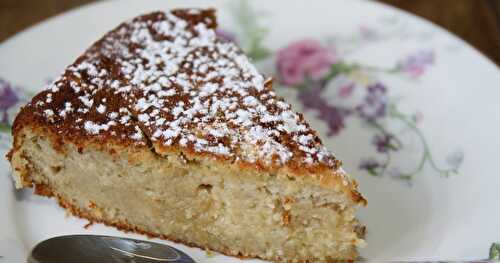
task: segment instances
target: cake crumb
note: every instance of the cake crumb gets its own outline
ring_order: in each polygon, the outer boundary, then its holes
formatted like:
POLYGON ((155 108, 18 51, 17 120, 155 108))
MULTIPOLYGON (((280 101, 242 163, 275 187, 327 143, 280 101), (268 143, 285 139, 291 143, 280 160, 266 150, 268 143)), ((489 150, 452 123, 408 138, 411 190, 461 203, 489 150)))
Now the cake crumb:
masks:
POLYGON ((82 227, 85 229, 87 229, 91 227, 94 223, 93 221, 90 221, 82 227))

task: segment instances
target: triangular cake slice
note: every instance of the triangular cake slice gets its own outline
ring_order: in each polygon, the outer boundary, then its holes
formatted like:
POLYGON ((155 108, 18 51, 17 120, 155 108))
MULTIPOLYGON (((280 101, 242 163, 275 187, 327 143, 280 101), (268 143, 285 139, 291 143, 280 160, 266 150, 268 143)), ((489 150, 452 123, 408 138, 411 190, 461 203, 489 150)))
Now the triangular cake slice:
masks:
POLYGON ((355 215, 356 207, 367 203, 357 191, 356 183, 342 170, 340 161, 325 149, 317 135, 299 113, 292 111, 290 105, 273 93, 271 80, 263 77, 235 44, 217 39, 215 32, 216 22, 213 10, 184 9, 167 12, 156 12, 140 16, 121 24, 94 44, 57 79, 21 110, 13 126, 14 146, 8 156, 11 162, 17 187, 35 187, 35 193, 55 197, 61 205, 77 216, 123 229, 176 241, 230 255, 259 258, 282 262, 319 262, 357 258, 356 247, 364 244, 355 215))

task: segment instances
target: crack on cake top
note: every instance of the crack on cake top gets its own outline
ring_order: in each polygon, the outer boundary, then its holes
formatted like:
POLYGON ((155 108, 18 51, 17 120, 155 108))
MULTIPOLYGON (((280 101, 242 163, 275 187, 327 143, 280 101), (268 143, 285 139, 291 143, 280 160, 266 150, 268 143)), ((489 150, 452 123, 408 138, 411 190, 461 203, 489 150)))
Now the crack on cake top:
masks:
POLYGON ((145 135, 157 147, 181 147, 226 158, 254 163, 258 162, 267 165, 283 165, 290 162, 309 165, 323 164, 336 168, 341 164, 325 148, 316 134, 304 120, 302 115, 292 111, 291 106, 276 95, 272 88, 271 79, 265 79, 242 51, 233 43, 218 40, 215 31, 216 23, 213 10, 186 9, 169 12, 156 12, 129 20, 107 34, 92 46, 67 69, 64 74, 33 100, 32 104, 38 113, 52 123, 91 136, 116 136, 145 144, 145 135))

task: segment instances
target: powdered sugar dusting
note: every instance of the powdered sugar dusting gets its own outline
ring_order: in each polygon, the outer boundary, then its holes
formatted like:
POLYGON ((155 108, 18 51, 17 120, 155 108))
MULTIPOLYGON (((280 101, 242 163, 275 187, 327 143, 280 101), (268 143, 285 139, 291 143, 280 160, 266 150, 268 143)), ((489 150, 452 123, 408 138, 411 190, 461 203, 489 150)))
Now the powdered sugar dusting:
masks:
POLYGON ((321 163, 332 167, 338 165, 332 155, 322 146, 321 141, 300 115, 292 111, 290 105, 279 98, 271 89, 271 81, 260 74, 252 63, 235 44, 218 40, 214 30, 215 20, 211 11, 193 9, 168 12, 157 12, 130 20, 108 34, 86 52, 84 56, 68 67, 63 77, 54 82, 43 99, 43 103, 36 103, 47 118, 58 118, 62 121, 72 121, 71 125, 89 135, 118 134, 139 142, 150 139, 155 147, 178 146, 230 159, 269 165, 282 165, 292 161, 311 165, 321 163), (66 104, 53 102, 61 92, 71 93, 74 99, 66 104), (54 116, 54 112, 59 112, 59 116, 54 116), (77 118, 84 121, 73 121, 77 118))
POLYGON ((84 127, 87 132, 94 135, 98 134, 103 130, 107 130, 111 127, 109 126, 115 125, 115 122, 113 121, 108 122, 110 123, 103 124, 95 123, 91 121, 87 121, 84 123, 84 127))

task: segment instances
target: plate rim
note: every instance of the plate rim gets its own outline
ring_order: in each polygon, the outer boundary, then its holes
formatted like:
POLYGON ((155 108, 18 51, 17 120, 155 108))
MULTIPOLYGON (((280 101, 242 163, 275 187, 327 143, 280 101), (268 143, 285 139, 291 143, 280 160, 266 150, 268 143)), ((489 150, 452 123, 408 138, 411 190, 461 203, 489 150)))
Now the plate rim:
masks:
MULTIPOLYGON (((31 32, 39 30, 39 28, 51 23, 57 22, 59 23, 64 20, 66 16, 70 16, 75 14, 75 13, 84 11, 84 9, 88 9, 99 8, 98 5, 111 4, 115 3, 112 1, 108 1, 108 3, 104 2, 97 2, 86 4, 59 14, 44 20, 19 32, 11 37, 0 43, 0 50, 7 43, 18 41, 30 34, 31 32)), ((406 16, 411 17, 420 23, 427 23, 428 26, 435 29, 438 28, 439 32, 437 33, 441 34, 445 33, 450 37, 464 45, 467 49, 475 51, 474 52, 478 55, 490 63, 484 63, 487 64, 492 64, 496 66, 495 68, 498 69, 498 65, 497 65, 490 59, 478 50, 472 46, 467 42, 463 40, 459 37, 443 28, 437 25, 432 22, 418 16, 391 6, 381 3, 377 2, 365 1, 364 4, 370 4, 388 8, 394 10, 398 13, 406 14, 406 16)))
MULTIPOLYGON (((77 14, 79 12, 83 12, 88 9, 99 8, 99 6, 110 5, 126 1, 110 0, 105 1, 98 1, 84 4, 49 17, 27 27, 0 42, 0 49, 6 44, 10 44, 13 42, 17 41, 42 27, 49 25, 52 23, 58 23, 67 17, 77 14)), ((378 8, 384 8, 409 17, 412 19, 431 27, 437 29, 442 33, 446 34, 463 45, 472 50, 484 60, 488 62, 487 64, 492 64, 496 69, 500 69, 500 65, 498 65, 488 56, 468 42, 449 30, 421 16, 388 4, 371 0, 357 0, 358 2, 378 8)), ((338 2, 347 1, 345 0, 333 0, 338 2)), ((125 0, 129 2, 134 0, 125 0)))

